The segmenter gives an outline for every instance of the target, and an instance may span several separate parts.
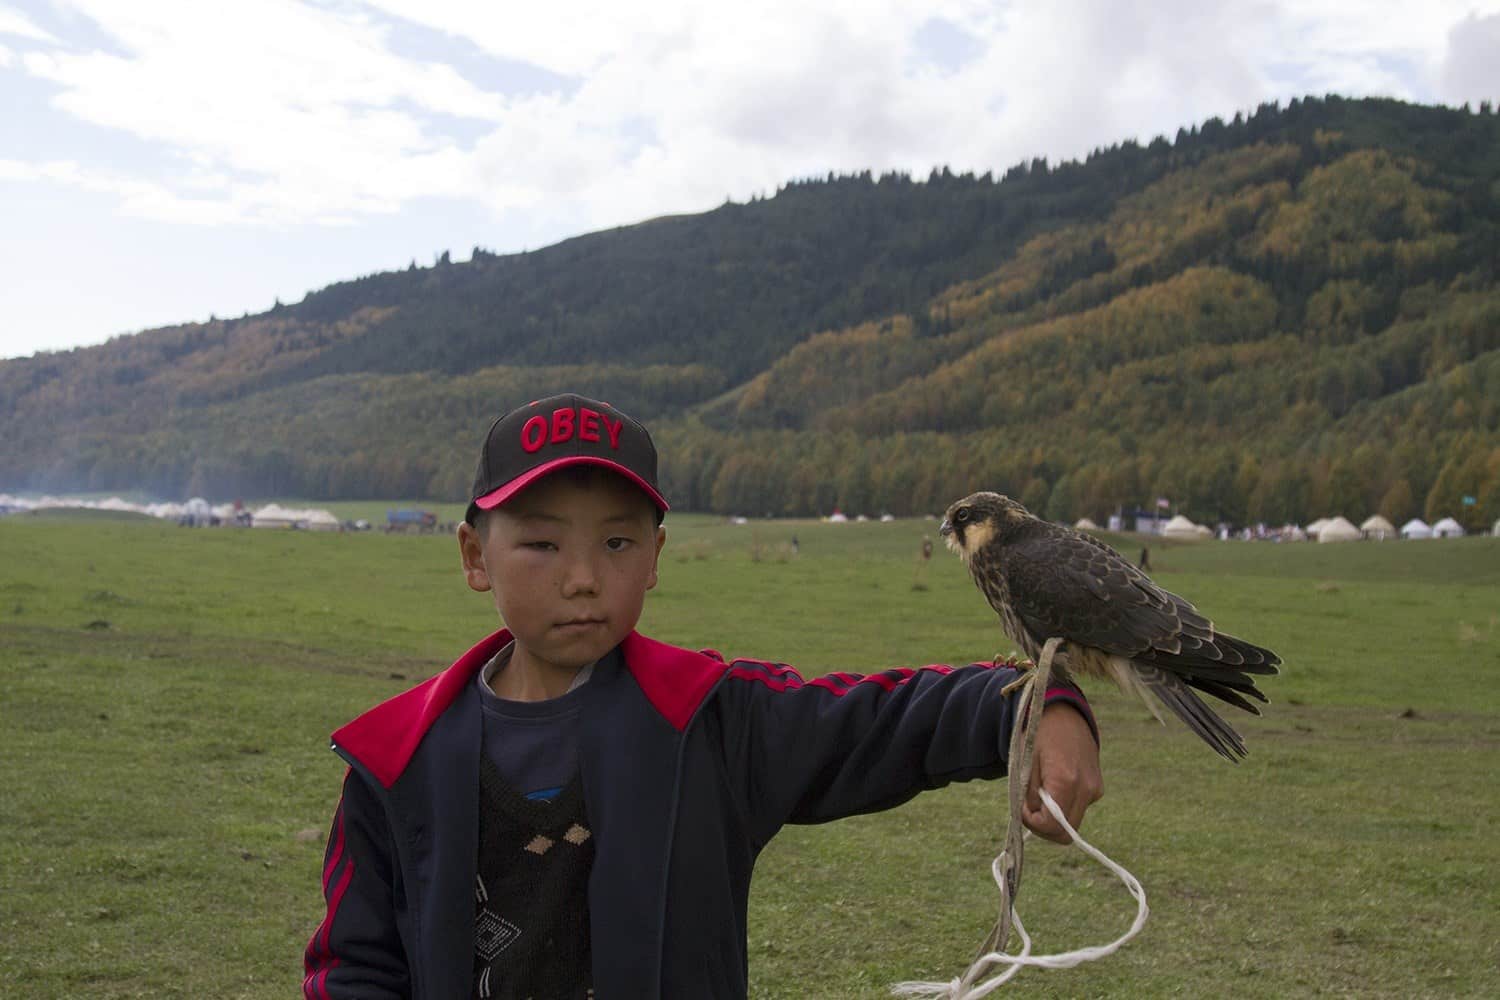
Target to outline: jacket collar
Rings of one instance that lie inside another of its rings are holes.
[[[482,640],[441,673],[367,711],[332,734],[333,743],[357,759],[383,787],[390,788],[403,773],[428,730],[494,655],[513,639],[508,630],[502,629]],[[684,730],[706,697],[727,669],[719,654],[695,652],[652,640],[633,631],[620,644],[625,666],[657,712],[678,732]]]

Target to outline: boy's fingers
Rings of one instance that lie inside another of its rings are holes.
[[[1022,813],[1023,823],[1036,834],[1056,843],[1065,844],[1070,843],[1071,839],[1062,826],[1045,807],[1041,800],[1036,771],[1034,771],[1028,790]],[[1064,778],[1056,774],[1046,776],[1045,787],[1072,826],[1077,829],[1090,802],[1082,798],[1080,784],[1076,778]]]
[[[1039,804],[1035,806],[1029,801],[1024,805],[1022,818],[1025,826],[1035,834],[1055,843],[1065,844],[1070,842],[1070,838],[1049,812]]]

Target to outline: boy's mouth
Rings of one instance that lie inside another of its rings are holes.
[[[605,624],[605,620],[601,618],[577,618],[558,623],[555,628],[566,630],[584,630]]]

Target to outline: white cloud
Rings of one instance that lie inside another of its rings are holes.
[[[1447,47],[1441,73],[1441,86],[1444,99],[1455,104],[1467,102],[1477,103],[1487,100],[1493,104],[1500,96],[1500,14],[1482,18],[1471,14],[1452,27],[1447,38]]]
[[[28,162],[0,159],[0,181],[28,181],[54,183],[86,192],[112,195],[118,197],[121,215],[188,224],[216,224],[234,221],[231,207],[219,201],[184,198],[162,185],[102,170],[88,169],[73,161]]]
[[[223,185],[217,197],[229,206],[228,216],[244,221],[294,222],[352,213],[392,211],[407,197],[466,190],[467,178],[452,175],[452,143],[425,120],[428,113],[495,121],[504,113],[505,99],[470,85],[450,67],[404,60],[388,52],[383,29],[364,18],[344,16],[282,0],[240,7],[160,0],[122,5],[94,0],[73,1],[116,40],[125,53],[56,50],[26,53],[22,63],[31,75],[61,87],[52,105],[83,121],[140,137],[199,164],[242,174],[252,179]]]
[[[178,0],[56,0],[92,21],[113,43],[107,51],[74,44],[32,47],[13,58],[30,75],[55,87],[54,111],[164,151],[167,168],[137,175],[91,163],[36,171],[33,178],[118,193],[122,211],[178,222],[348,225],[432,197],[469,200],[497,213],[540,210],[560,225],[593,228],[766,192],[789,178],[843,170],[1002,169],[1022,159],[1076,157],[1125,137],[1147,138],[1205,118],[1308,92],[1377,93],[1420,99],[1461,92],[1493,78],[1495,19],[1468,14],[1474,0],[1327,0],[1316,7],[1279,1],[1171,0],[1157,3],[1069,0],[1041,3],[768,0],[727,9],[686,0],[631,5],[605,0],[539,5],[476,3],[469,0],[370,0],[333,4],[272,0],[234,6]],[[506,94],[480,87],[441,59],[397,56],[391,41],[407,22],[571,79],[566,92]],[[921,46],[934,18],[964,43],[964,60],[941,66]],[[43,43],[52,37],[22,16],[0,6],[0,28]]]
[[[57,39],[50,33],[38,26],[24,14],[8,6],[0,5],[0,35],[8,35],[40,42],[56,43]]]

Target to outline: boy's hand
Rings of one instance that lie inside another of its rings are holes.
[[[1032,832],[1056,843],[1068,843],[1071,839],[1043,805],[1038,790],[1038,783],[1051,795],[1075,829],[1079,828],[1087,808],[1101,797],[1103,792],[1098,749],[1088,725],[1079,711],[1064,702],[1057,702],[1044,708],[1038,727],[1034,747],[1034,761],[1022,817],[1024,823]]]

